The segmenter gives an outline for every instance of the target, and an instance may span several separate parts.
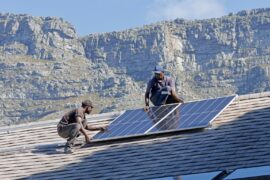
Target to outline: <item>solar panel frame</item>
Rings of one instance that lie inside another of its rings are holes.
[[[224,180],[243,179],[269,179],[270,173],[270,166],[257,166],[259,167],[254,167],[240,168],[235,170],[230,174],[226,177],[225,176]]]
[[[96,136],[99,136],[99,133],[96,134],[93,138],[92,142],[107,140],[111,140],[126,138],[134,137],[145,136],[145,131],[146,131],[150,128],[147,128],[143,133],[137,134],[127,135],[121,136],[117,136],[113,137],[103,138],[102,134],[101,133],[102,138],[101,139],[97,139]],[[163,107],[174,106],[176,106],[171,109],[173,110],[168,110],[170,111],[166,114],[169,114],[179,107],[181,105],[179,104],[169,104],[171,105],[155,106],[154,106],[149,109],[153,108],[157,108],[158,109]],[[144,109],[142,108],[138,109],[132,110],[128,110],[123,113],[116,118],[110,123],[108,127],[109,127],[113,124],[127,112],[129,111],[142,110]],[[163,120],[163,119],[168,116],[166,115],[162,117],[159,121]],[[155,123],[152,125],[153,126]]]
[[[151,127],[143,133],[139,134],[135,134],[124,136],[118,136],[105,138],[99,139],[93,139],[92,142],[102,141],[113,140],[130,138],[135,137],[139,137],[149,135],[159,134],[175,132],[183,131],[200,129],[208,127],[228,106],[237,98],[237,95],[233,95],[235,96],[231,96],[219,97],[221,98],[232,97],[232,98],[216,115],[211,119],[207,125],[195,126],[197,127],[191,126],[186,128],[178,129],[164,130],[155,132],[151,132],[151,130],[161,123],[162,123],[162,121],[172,114],[177,108],[181,107],[181,105],[184,105],[188,103],[192,103],[197,104],[195,103],[200,102],[206,100],[213,100],[211,99],[198,100],[196,101],[188,102],[184,104],[176,104],[178,105],[174,108],[156,123]],[[112,124],[123,115],[126,111],[125,112],[121,114],[112,121],[109,125],[109,126]],[[152,108],[159,107],[157,106],[153,106],[155,107],[150,107]],[[141,108],[139,109],[134,109],[136,110],[140,110]],[[193,111],[191,107],[190,111]],[[220,99],[218,98],[212,98],[215,99]],[[167,105],[162,105],[165,106],[169,106]],[[172,105],[174,104],[169,104]],[[97,134],[94,136],[95,137]]]
[[[175,132],[184,131],[200,129],[209,127],[209,125],[224,111],[238,96],[236,95],[234,95],[232,96],[219,97],[221,98],[232,97],[232,99],[228,102],[226,106],[223,106],[225,107],[221,109],[223,110],[221,110],[212,118],[207,125],[195,126],[197,127],[192,126],[185,128],[178,129],[164,130],[155,132],[151,132],[151,130],[157,126],[159,124],[163,122],[161,121],[160,121],[148,130],[145,134],[146,135],[158,134],[165,133]],[[206,100],[213,100],[211,99],[203,99],[205,100],[200,100],[196,101],[188,102],[184,104],[180,104],[183,105],[184,105],[188,103],[194,103]],[[220,99],[218,98],[212,98],[215,99]],[[181,107],[180,105],[179,109]]]
[[[171,176],[158,178],[148,179],[151,180],[175,180],[179,179],[184,180],[198,180],[213,179],[225,173],[224,171],[216,171],[212,172],[208,172],[193,174],[181,175],[175,176]]]

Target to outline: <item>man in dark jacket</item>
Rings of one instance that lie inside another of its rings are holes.
[[[165,105],[163,104],[180,103],[185,103],[182,99],[178,97],[175,90],[175,86],[174,82],[172,78],[164,75],[164,71],[162,67],[158,65],[156,65],[154,71],[154,77],[148,82],[147,87],[145,94],[145,99],[146,111],[149,107],[149,98],[155,106]]]
[[[72,147],[74,144],[74,142],[78,136],[82,133],[85,137],[86,144],[90,142],[90,139],[86,132],[86,130],[98,130],[105,131],[106,127],[107,126],[91,126],[87,124],[87,120],[86,119],[85,114],[90,114],[93,108],[93,103],[89,100],[85,100],[84,102],[83,100],[81,107],[70,111],[65,114],[60,121],[57,126],[57,130],[59,135],[60,136],[67,139],[67,143],[66,143],[64,151],[67,153],[71,153],[72,151]]]

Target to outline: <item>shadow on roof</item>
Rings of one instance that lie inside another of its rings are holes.
[[[65,146],[57,144],[56,144],[53,144],[49,145],[40,145],[35,147],[34,150],[31,151],[32,153],[41,154],[53,155],[54,154],[61,154],[65,153],[63,151],[63,147]]]
[[[182,175],[207,172],[223,170],[230,170],[248,167],[270,165],[270,108],[263,108],[249,112],[228,123],[225,123],[215,128],[195,133],[179,133],[176,135],[157,138],[145,141],[133,141],[129,143],[113,143],[107,142],[107,149],[98,150],[100,147],[93,145],[94,150],[91,154],[81,159],[80,162],[75,164],[71,161],[69,165],[51,171],[34,174],[28,177],[30,179],[57,178],[88,179],[143,179]],[[46,153],[46,146],[33,153]],[[79,149],[77,153],[82,150],[91,149],[91,147]],[[66,156],[75,156],[69,154]]]

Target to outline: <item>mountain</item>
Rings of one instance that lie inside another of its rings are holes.
[[[71,108],[77,107],[83,99],[90,98],[95,102],[95,113],[143,107],[144,103],[144,93],[147,81],[151,78],[153,67],[157,64],[164,66],[168,73],[176,79],[176,86],[179,94],[187,101],[202,98],[267,91],[270,90],[269,72],[270,62],[270,8],[250,10],[228,15],[223,17],[204,20],[192,20],[177,19],[173,21],[166,21],[123,31],[89,35],[84,37],[77,37],[74,26],[60,18],[46,17],[33,17],[28,15],[0,14],[0,107],[0,124],[9,124],[56,118],[60,118],[64,112]]]

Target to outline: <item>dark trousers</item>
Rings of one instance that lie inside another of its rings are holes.
[[[158,91],[153,95],[152,96],[150,99],[152,103],[156,106],[164,105],[167,104],[178,103],[182,102],[182,100],[178,98],[175,94],[172,93],[172,88],[170,86],[166,86],[164,87]]]

